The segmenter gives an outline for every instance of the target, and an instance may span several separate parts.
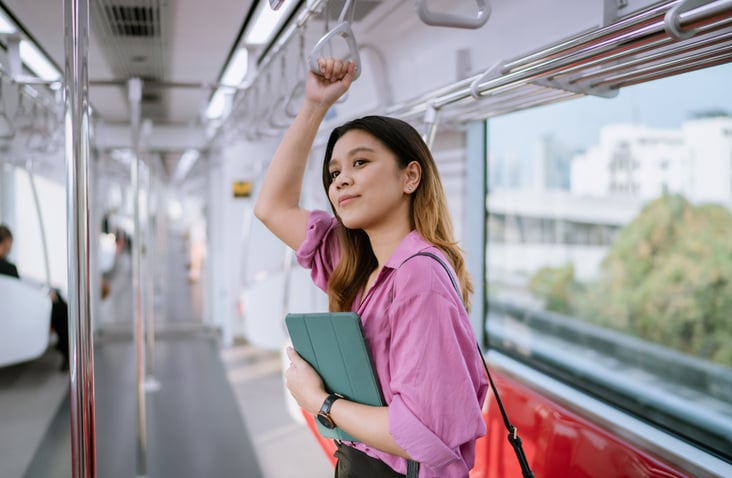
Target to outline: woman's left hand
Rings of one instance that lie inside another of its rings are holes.
[[[317,414],[323,402],[327,395],[322,379],[318,374],[292,347],[288,347],[286,351],[291,364],[285,372],[285,378],[287,387],[299,405],[305,410],[312,414]]]

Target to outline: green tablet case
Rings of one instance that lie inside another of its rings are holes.
[[[384,405],[383,397],[364,337],[359,316],[352,312],[338,312],[336,313],[291,313],[286,316],[286,324],[295,350],[310,364],[316,369],[322,378],[329,393],[339,393],[349,400],[375,406]],[[316,420],[319,432],[325,437],[348,441],[359,441],[338,428],[331,430],[324,427]]]

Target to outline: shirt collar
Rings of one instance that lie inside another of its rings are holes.
[[[398,268],[405,260],[416,253],[432,246],[433,245],[429,243],[414,229],[403,238],[384,266],[394,269]]]

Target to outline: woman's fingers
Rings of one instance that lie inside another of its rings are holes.
[[[290,361],[291,366],[295,365],[296,360],[297,361],[301,361],[302,359],[299,355],[294,349],[293,347],[287,347],[286,352],[287,356]]]
[[[322,402],[322,396],[325,392],[322,380],[315,370],[290,346],[285,350],[290,361],[290,365],[285,372],[286,385],[300,406],[307,410],[316,412]]]
[[[353,62],[337,59],[330,57],[322,57],[318,59],[318,64],[321,76],[325,79],[331,82],[334,82],[342,80],[348,72]]]
[[[346,61],[337,59],[330,57],[322,57],[317,59],[318,73],[309,72],[306,86],[306,98],[319,104],[323,104],[329,106],[340,98],[350,87],[355,76],[355,63],[351,61]]]

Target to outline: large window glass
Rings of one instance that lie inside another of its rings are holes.
[[[489,119],[488,148],[487,248],[488,310],[486,324],[490,345],[732,460],[732,87],[732,65],[725,65],[623,89],[615,99],[588,97]]]

